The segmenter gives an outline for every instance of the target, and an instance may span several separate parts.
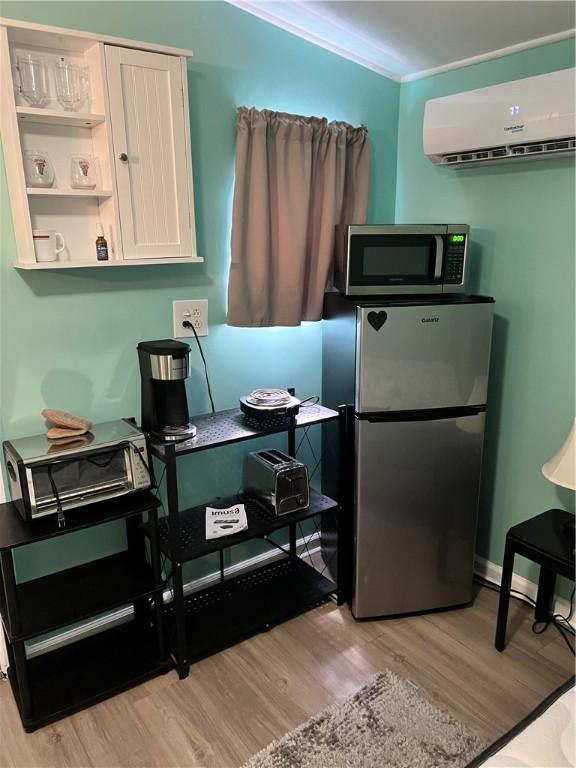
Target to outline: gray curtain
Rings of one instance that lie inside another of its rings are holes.
[[[324,291],[331,276],[335,225],[339,223],[365,224],[368,196],[369,166],[369,142],[366,128],[314,117],[307,117],[240,107],[237,116],[236,173],[234,193],[227,323],[234,326],[295,326],[306,320],[321,320]]]

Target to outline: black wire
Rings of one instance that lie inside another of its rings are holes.
[[[215,413],[215,408],[214,404],[206,361],[199,338],[195,328],[193,324],[186,320],[182,324],[184,328],[188,328],[192,330],[197,343],[202,360],[204,365],[206,382],[211,406],[212,413]]]
[[[53,476],[52,469],[52,464],[47,464],[47,470],[48,476],[52,491],[54,495],[56,503],[57,517],[58,527],[63,527],[66,525],[66,521],[59,493]]]
[[[541,622],[534,621],[532,625],[532,631],[536,634],[543,634],[551,624],[557,629],[565,643],[573,654],[576,655],[575,650],[564,633],[567,631],[574,636],[575,632],[571,625],[567,626],[562,625],[559,620],[569,623],[573,613],[575,588],[572,593],[570,601],[570,611],[568,617],[564,617],[559,614],[552,615],[549,621]],[[536,607],[536,602],[526,594],[515,590],[510,590],[510,594],[512,598],[524,603],[528,604],[532,607]],[[493,591],[500,593],[501,589],[498,585],[475,574],[474,579],[483,586]],[[537,624],[543,624],[542,629],[537,629]]]

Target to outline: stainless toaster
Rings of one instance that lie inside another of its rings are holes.
[[[270,449],[250,453],[245,456],[243,470],[243,489],[246,494],[253,496],[261,501],[273,512],[277,515],[285,515],[307,508],[309,504],[309,491],[308,474],[306,466],[300,462],[276,449]]]

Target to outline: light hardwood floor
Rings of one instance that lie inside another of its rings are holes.
[[[22,730],[8,683],[0,683],[0,767],[5,768],[108,766],[232,768],[238,766],[259,749],[334,702],[352,694],[379,670],[389,668],[419,684],[431,699],[454,714],[487,740],[493,740],[525,715],[574,671],[574,659],[553,627],[540,637],[531,633],[531,609],[512,600],[509,622],[509,645],[501,655],[493,647],[497,594],[481,588],[472,607],[416,617],[356,623],[346,608],[328,604],[193,666],[188,680],[179,682],[174,671],[60,722],[29,735]]]

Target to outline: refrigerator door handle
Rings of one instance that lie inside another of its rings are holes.
[[[403,411],[383,412],[376,414],[356,414],[356,418],[360,421],[366,421],[370,423],[393,422],[418,421],[429,421],[445,419],[453,419],[476,415],[486,411],[486,405],[477,405],[475,406],[452,407],[436,409],[407,410]]]
[[[434,275],[434,279],[440,279],[442,276],[443,261],[444,243],[443,237],[440,235],[434,235],[436,246],[435,266]]]

